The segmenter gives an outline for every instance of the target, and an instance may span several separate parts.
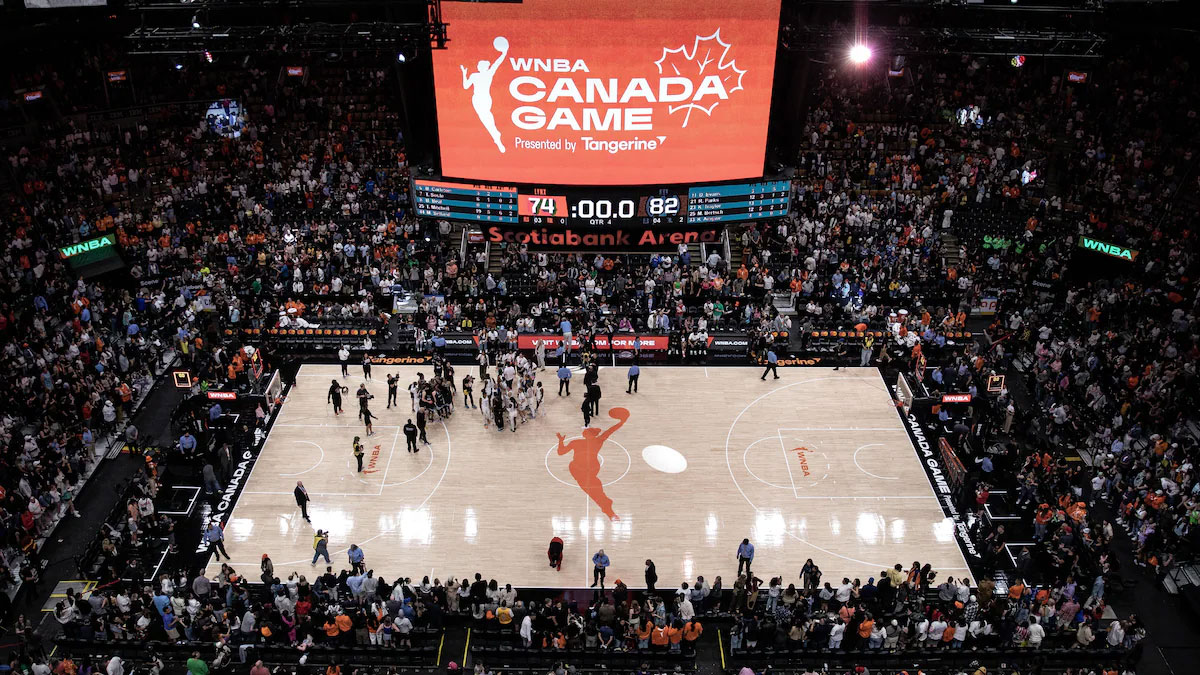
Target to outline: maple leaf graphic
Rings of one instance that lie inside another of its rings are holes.
[[[660,74],[674,75],[691,77],[694,75],[705,76],[716,73],[722,81],[728,93],[743,90],[742,79],[747,71],[737,67],[733,59],[729,57],[730,44],[722,41],[719,27],[710,36],[697,36],[690,50],[686,44],[676,48],[663,48],[663,54],[655,63]],[[682,127],[687,128],[693,110],[699,110],[710,116],[720,101],[717,100],[707,107],[691,102],[668,106],[668,115],[683,110],[687,110]]]

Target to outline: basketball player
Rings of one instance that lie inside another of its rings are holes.
[[[327,403],[332,403],[334,410],[335,416],[340,415],[342,408],[341,386],[336,379],[331,381],[332,383],[328,391],[327,399]]]
[[[482,414],[485,429],[490,429],[492,416],[491,393],[491,382],[485,380],[485,382],[481,387],[481,395],[478,408]]]
[[[371,370],[372,360],[369,354],[364,353],[362,363],[362,367],[365,379],[369,381],[371,378]]]
[[[363,472],[363,458],[365,454],[365,451],[359,437],[355,436],[353,440],[353,453],[357,463],[357,472]],[[369,428],[369,421],[368,424],[368,429]]]
[[[492,412],[495,425],[497,431],[503,431],[505,414],[503,400],[504,396],[501,391],[496,391],[492,398]]]
[[[518,405],[516,399],[510,396],[506,407],[509,423],[511,430],[514,434],[516,432],[518,411]]]
[[[348,373],[347,369],[350,352],[347,346],[344,345],[340,348],[338,353],[341,371],[341,375],[343,378],[348,377]]]
[[[419,430],[420,441],[426,445],[429,445],[427,438],[426,430],[427,420],[424,408],[422,407],[417,409],[417,421],[416,423]]]

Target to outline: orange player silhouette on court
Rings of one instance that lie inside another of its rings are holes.
[[[608,438],[628,420],[629,412],[626,408],[617,407],[609,409],[609,417],[618,420],[617,424],[602,432],[598,428],[588,427],[583,430],[583,437],[565,444],[566,438],[561,434],[557,434],[558,442],[557,454],[561,456],[573,451],[572,459],[567,467],[579,486],[592,500],[610,520],[619,520],[619,516],[612,509],[612,500],[604,491],[599,475],[601,464],[599,460],[599,452]]]

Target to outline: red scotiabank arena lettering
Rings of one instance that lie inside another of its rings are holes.
[[[488,238],[495,243],[506,242],[510,243],[572,247],[618,247],[676,245],[695,242],[714,243],[720,240],[720,232],[714,229],[662,232],[649,229],[631,232],[623,229],[601,232],[578,233],[570,229],[551,231],[545,228],[530,230],[510,230],[491,225],[488,229]]]

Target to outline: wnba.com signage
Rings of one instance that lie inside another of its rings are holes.
[[[762,174],[773,75],[780,0],[664,0],[648,3],[626,0],[526,0],[521,3],[452,3],[442,7],[455,35],[447,49],[435,51],[434,62],[443,175],[518,182],[569,184],[681,183],[745,178]]]

